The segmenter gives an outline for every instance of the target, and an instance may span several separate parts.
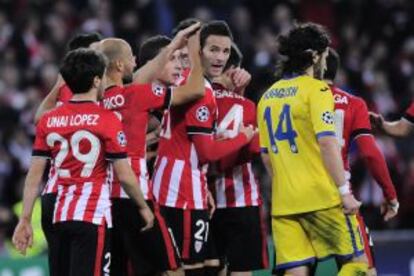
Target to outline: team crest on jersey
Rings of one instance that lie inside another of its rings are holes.
[[[334,124],[334,117],[332,113],[332,112],[327,111],[322,114],[322,120],[327,124]]]
[[[209,118],[210,114],[208,108],[206,106],[202,106],[197,109],[196,114],[197,120],[201,122],[206,122]]]
[[[125,145],[126,147],[127,142],[126,137],[123,131],[119,131],[117,135],[117,138],[119,145],[124,147]]]
[[[203,242],[201,241],[195,241],[194,245],[196,253],[199,253],[201,250],[203,246]]]
[[[156,84],[152,84],[152,90],[153,92],[156,96],[161,97],[164,93],[164,88],[160,85]]]

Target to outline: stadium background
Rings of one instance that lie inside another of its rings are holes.
[[[37,264],[38,260],[17,260],[8,243],[16,219],[13,214],[13,206],[20,201],[23,181],[29,165],[34,128],[32,122],[34,111],[55,82],[59,63],[66,50],[65,46],[71,36],[78,32],[98,31],[105,37],[117,36],[127,40],[136,52],[143,39],[155,34],[169,35],[177,22],[187,17],[195,17],[205,21],[212,19],[225,19],[231,27],[236,41],[244,55],[243,65],[252,75],[252,81],[245,95],[257,102],[261,94],[274,80],[274,63],[278,61],[276,35],[289,29],[295,21],[313,21],[325,25],[332,35],[333,45],[339,52],[342,59],[342,68],[337,78],[338,86],[365,99],[370,109],[385,115],[389,119],[398,119],[414,97],[414,2],[409,0],[316,0],[312,1],[236,0],[197,1],[191,0],[71,0],[0,0],[0,273],[23,264],[30,269],[30,262]],[[401,205],[399,217],[386,224],[382,221],[379,211],[382,195],[353,147],[352,152],[353,175],[352,179],[357,196],[365,202],[362,210],[365,215],[367,223],[375,232],[380,262],[380,273],[394,273],[398,275],[409,275],[411,261],[411,275],[414,275],[414,231],[414,202],[414,136],[396,140],[377,134],[377,140],[386,157],[398,194]],[[263,190],[265,201],[269,205],[269,181],[258,161],[256,166]],[[30,270],[32,274],[24,275],[42,275],[40,270]],[[39,251],[44,249],[40,242]]]

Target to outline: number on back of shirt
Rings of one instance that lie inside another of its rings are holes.
[[[234,104],[221,121],[217,129],[217,134],[222,136],[226,138],[233,138],[238,135],[240,126],[242,125],[243,121],[243,106],[238,104]]]
[[[83,165],[80,176],[85,178],[90,177],[98,159],[101,147],[100,140],[95,135],[88,131],[84,130],[77,131],[71,136],[70,141],[63,137],[59,134],[54,132],[50,133],[46,138],[47,143],[50,147],[54,147],[56,142],[60,142],[60,148],[55,158],[54,163],[60,177],[67,178],[71,177],[71,172],[67,169],[61,169],[62,165],[66,159],[69,152],[71,152],[73,157],[80,162],[84,164]],[[80,148],[81,141],[86,140],[91,144],[87,152],[83,152]]]

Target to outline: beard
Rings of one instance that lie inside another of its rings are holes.
[[[131,73],[132,74],[128,74],[124,75],[122,79],[123,83],[123,84],[127,84],[132,83],[133,79],[133,74]]]

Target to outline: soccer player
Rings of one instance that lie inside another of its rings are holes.
[[[261,213],[262,202],[258,183],[252,168],[252,158],[260,153],[258,135],[241,150],[218,161],[214,165],[216,172],[214,183],[210,183],[216,202],[216,210],[211,222],[212,241],[220,260],[225,262],[221,265],[227,265],[231,275],[252,275],[252,271],[267,268],[268,264],[267,239]],[[218,122],[217,135],[223,138],[227,137],[231,138],[238,135],[240,125],[252,125],[256,127],[256,107],[254,103],[246,98],[234,92],[236,86],[233,78],[234,74],[240,67],[242,60],[242,55],[237,46],[233,43],[229,60],[222,75],[213,79],[213,87],[218,108]]]
[[[195,36],[188,38],[190,53],[193,65],[186,84],[176,88],[159,83],[123,85],[123,79],[131,77],[135,66],[135,59],[128,43],[120,39],[106,39],[101,42],[100,49],[109,60],[109,64],[106,74],[108,81],[103,98],[103,107],[116,111],[122,120],[123,127],[129,144],[127,148],[127,152],[133,169],[138,178],[141,189],[148,204],[154,211],[156,218],[155,228],[146,233],[141,233],[137,231],[141,226],[140,218],[135,215],[136,207],[121,188],[116,178],[112,186],[112,191],[114,226],[112,239],[113,249],[112,275],[121,275],[126,274],[126,259],[130,259],[135,275],[154,275],[160,272],[179,273],[180,262],[171,237],[164,220],[159,213],[158,208],[153,203],[151,183],[148,178],[146,162],[146,144],[145,140],[149,114],[151,111],[158,110],[174,105],[187,103],[204,95],[204,82],[199,54],[199,42]],[[176,63],[177,49],[171,52],[171,57],[165,65],[166,71],[171,71],[172,64]],[[195,26],[182,31],[176,38],[185,41],[188,34],[199,27]],[[181,72],[167,74],[171,79],[170,85],[174,83],[174,77],[178,78],[180,73]],[[165,48],[173,44],[178,46],[182,43],[173,42],[169,39],[164,46]],[[155,57],[162,49],[154,54]]]
[[[48,176],[48,180],[42,191],[41,196],[42,213],[41,216],[42,229],[45,235],[48,245],[49,256],[53,256],[58,249],[54,248],[59,246],[59,240],[53,240],[54,238],[53,212],[57,194],[57,172],[53,164],[51,164]],[[73,95],[68,86],[64,82],[59,73],[57,82],[42,102],[36,112],[34,120],[36,124],[44,112],[69,101]],[[99,33],[89,33],[87,34],[79,34],[73,37],[68,44],[69,51],[81,48],[87,48],[92,44],[94,44],[102,39]],[[52,266],[54,265],[49,258],[49,270],[52,275],[56,275],[57,268]]]
[[[413,131],[414,127],[414,102],[412,102],[408,108],[403,116],[399,120],[391,122],[389,121],[385,121],[382,115],[370,112],[370,118],[372,123],[374,127],[380,129],[388,135],[397,137],[401,137],[408,136]]]
[[[352,141],[356,142],[361,155],[377,183],[381,186],[385,200],[382,209],[384,216],[384,220],[387,221],[397,215],[399,205],[395,189],[393,184],[383,155],[379,149],[372,134],[368,111],[367,107],[363,99],[352,95],[334,86],[334,81],[340,62],[339,57],[335,50],[330,48],[327,60],[327,68],[324,74],[324,81],[328,83],[334,96],[335,106],[335,112],[336,132],[339,143],[342,148],[342,158],[346,172],[347,180],[350,180],[351,174],[348,159],[349,148]],[[360,224],[360,230],[364,240],[364,244],[365,254],[368,259],[369,270],[369,275],[376,275],[372,238],[370,236],[368,227],[365,224],[362,216],[358,212],[357,217]]]
[[[100,107],[97,102],[98,94],[102,92],[105,81],[104,73],[106,66],[105,58],[95,51],[87,49],[78,49],[68,53],[64,59],[60,72],[64,80],[74,95],[70,101],[45,114],[37,125],[35,143],[34,141],[32,163],[26,178],[23,202],[23,213],[13,235],[13,242],[23,254],[32,241],[31,217],[34,201],[37,196],[40,181],[48,158],[53,159],[57,175],[58,191],[53,220],[57,239],[61,240],[58,250],[51,258],[58,269],[56,275],[108,275],[111,255],[108,244],[109,232],[112,222],[110,207],[110,188],[108,182],[108,166],[111,162],[125,190],[139,207],[138,211],[145,222],[142,231],[152,227],[154,216],[146,203],[140,190],[137,185],[137,180],[127,160],[125,135],[120,121],[115,114]]]
[[[337,140],[335,136],[333,97],[328,86],[317,78],[321,79],[328,53],[329,38],[322,26],[311,23],[294,26],[286,35],[282,35],[278,38],[280,54],[286,57],[283,62],[283,78],[275,83],[263,94],[258,105],[257,116],[263,162],[272,179],[272,222],[273,238],[276,250],[276,270],[292,275],[309,275],[314,264],[318,260],[334,256],[342,257],[344,263],[338,275],[356,275],[367,272],[367,265],[364,261],[363,243],[360,237],[357,220],[355,214],[361,204],[352,195],[349,182],[346,180]]]
[[[161,206],[161,211],[172,230],[182,258],[186,275],[203,275],[206,244],[209,229],[208,192],[207,182],[205,176],[207,163],[218,160],[226,155],[234,152],[250,142],[253,136],[253,128],[242,126],[239,134],[232,139],[217,141],[213,138],[214,124],[217,115],[216,104],[210,82],[205,79],[205,96],[196,102],[180,107],[174,107],[169,109],[168,113],[164,114],[156,164],[153,179],[153,190],[155,198]],[[200,34],[201,57],[204,75],[210,79],[221,75],[230,53],[232,35],[226,23],[222,21],[212,21],[202,27]]]

